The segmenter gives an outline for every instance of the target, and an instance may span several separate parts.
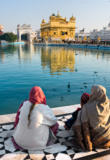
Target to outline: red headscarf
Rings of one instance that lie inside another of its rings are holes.
[[[88,103],[87,102],[89,99],[90,94],[89,96],[89,94],[85,92],[85,93],[82,94],[81,99],[84,103]]]
[[[31,90],[29,96],[29,101],[34,104],[38,104],[41,103],[46,105],[46,98],[41,88],[37,86],[34,86]]]
[[[31,90],[29,96],[29,101],[34,104],[38,104],[41,103],[46,105],[46,98],[41,88],[37,86],[34,86]],[[19,113],[20,108],[24,105],[23,104],[26,100],[19,106],[19,107],[18,111],[16,115],[14,126],[14,128],[15,128],[19,121],[19,117],[20,111]]]

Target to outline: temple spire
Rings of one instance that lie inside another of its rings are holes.
[[[42,23],[45,23],[45,21],[43,17]]]
[[[71,18],[70,16],[70,21],[75,21],[75,16],[74,18],[73,13]]]

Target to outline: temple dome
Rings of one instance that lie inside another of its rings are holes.
[[[75,17],[73,17],[73,14],[71,18],[70,16],[70,21],[75,21]]]
[[[58,13],[56,17],[62,19],[63,19],[62,16],[59,15],[59,10]]]
[[[45,20],[43,18],[42,23],[45,23]]]

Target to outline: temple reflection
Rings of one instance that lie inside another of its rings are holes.
[[[95,56],[95,54],[98,61],[100,58],[106,60],[106,61],[110,61],[110,51],[109,50],[103,51],[105,50],[99,50],[95,49],[94,50],[92,49],[93,50],[89,49],[84,50],[86,49],[83,49],[79,48],[81,49],[77,48],[78,49],[74,48],[75,52],[75,55],[80,55],[84,54],[86,56],[90,55]]]
[[[47,71],[49,67],[50,73],[52,75],[58,75],[63,73],[64,72],[73,72],[76,70],[74,69],[75,63],[75,54],[73,49],[70,49],[58,47],[42,47],[41,50],[41,65],[43,66],[43,70],[46,71]]]

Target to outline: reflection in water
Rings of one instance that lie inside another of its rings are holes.
[[[43,47],[37,46],[37,47],[32,44],[28,45],[29,44],[21,45],[12,45],[8,44],[6,45],[0,46],[0,61],[4,62],[5,61],[5,57],[8,56],[13,57],[16,53],[18,56],[19,61],[23,60],[27,61],[32,60],[32,56],[33,58],[35,53],[40,54],[41,51],[41,60],[43,68],[43,70],[47,71],[46,70],[46,67],[49,67],[50,71],[50,73],[54,75],[55,72],[57,72],[57,74],[61,74],[63,72],[75,72],[79,71],[75,68],[74,70],[75,60],[75,56],[77,57],[78,55],[83,54],[86,56],[91,55],[91,53],[97,55],[97,60],[100,58],[107,59],[105,60],[110,61],[110,51],[92,50],[85,50],[73,48],[54,47]]]
[[[0,61],[4,62],[5,60],[5,53],[7,55],[8,53],[8,56],[14,56],[14,52],[19,48],[15,45],[7,45],[9,44],[1,46],[0,47]]]
[[[5,55],[8,56],[13,56],[17,54],[18,56],[19,61],[23,60],[28,61],[32,59],[32,56],[34,56],[34,54],[36,51],[36,47],[33,45],[32,44],[28,45],[29,44],[21,45],[16,45],[10,44],[8,45],[7,43],[6,45],[0,46],[0,60],[4,61],[5,59]]]
[[[23,60],[22,59],[26,61],[31,60],[34,55],[34,54],[36,50],[37,49],[33,46],[35,45],[29,44],[31,45],[19,45],[18,50],[18,56],[19,60]]]
[[[0,104],[1,108],[0,109],[0,113],[2,114],[15,113],[19,105],[24,99],[28,98],[29,91],[34,85],[38,85],[43,89],[45,94],[47,98],[47,104],[52,107],[66,106],[69,105],[76,104],[80,103],[80,99],[82,92],[86,92],[90,93],[91,86],[95,84],[99,84],[104,86],[107,90],[108,97],[110,97],[110,75],[109,77],[110,69],[110,63],[109,65],[110,57],[110,51],[88,50],[77,49],[70,47],[46,47],[30,45],[5,45],[0,47],[0,91],[1,89],[0,96]],[[8,108],[7,106],[8,103]]]
[[[46,70],[46,67],[49,67],[50,71],[50,74],[53,75],[58,74],[62,74],[62,72],[74,72],[75,58],[74,50],[72,49],[67,50],[66,48],[54,47],[55,48],[51,47],[43,47],[41,50],[41,62],[43,63],[41,63],[43,67],[43,70]]]
[[[0,61],[4,62],[5,60],[4,52],[1,46],[0,49]]]
[[[18,48],[18,46],[13,44],[7,44],[0,47],[5,51],[3,52],[7,52],[7,50],[9,54],[13,54]]]
[[[110,61],[110,51],[108,50],[104,50],[106,51],[102,50],[92,49],[93,50],[88,49],[74,48],[75,56],[82,54],[84,54],[86,56],[91,55],[92,52],[93,55],[97,55],[97,59],[102,58],[108,60],[106,61]]]

